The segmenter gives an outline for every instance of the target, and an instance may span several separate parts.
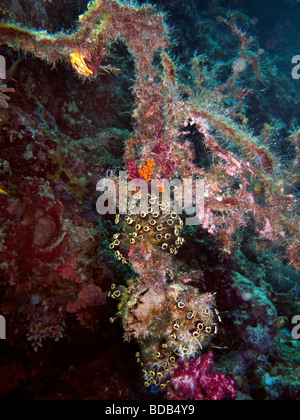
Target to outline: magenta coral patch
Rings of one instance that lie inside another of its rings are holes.
[[[232,398],[236,398],[235,381],[224,373],[220,371],[214,372],[210,372],[214,364],[214,360],[212,351],[211,351],[195,359],[191,359],[187,362],[180,362],[179,367],[175,372],[173,377],[171,380],[174,390],[171,394],[171,399],[213,400],[222,400],[227,396]]]

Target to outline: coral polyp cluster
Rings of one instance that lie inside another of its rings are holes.
[[[93,74],[93,72],[87,67],[83,56],[79,53],[71,53],[70,55],[71,63],[74,69],[81,75],[87,77]]]
[[[121,227],[121,232],[114,234],[114,240],[110,245],[110,249],[115,250],[115,254],[116,258],[124,263],[128,262],[128,255],[131,247],[139,243],[142,247],[145,242],[152,244],[166,252],[176,255],[180,247],[184,242],[184,238],[179,235],[183,227],[183,222],[179,215],[174,212],[170,212],[170,208],[161,201],[158,201],[158,197],[155,195],[148,194],[148,207],[144,209],[136,214],[130,208],[127,215],[122,215],[116,214],[115,223]]]
[[[151,176],[155,173],[154,172],[152,168],[155,166],[155,162],[148,158],[146,161],[146,165],[143,166],[139,171],[140,176],[144,178],[147,182],[151,180]]]

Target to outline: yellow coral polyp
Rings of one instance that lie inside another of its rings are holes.
[[[70,55],[72,67],[81,75],[88,77],[94,73],[87,67],[87,66],[84,60],[84,56],[82,54],[75,52],[77,53],[71,53]]]

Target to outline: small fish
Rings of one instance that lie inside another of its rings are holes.
[[[9,195],[8,193],[1,189],[0,190],[1,195],[2,194]]]

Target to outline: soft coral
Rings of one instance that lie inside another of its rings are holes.
[[[178,363],[179,367],[175,372],[171,380],[173,388],[169,393],[168,398],[173,399],[212,400],[223,400],[227,395],[232,398],[236,398],[235,381],[224,373],[220,371],[216,372],[210,372],[214,364],[213,352],[211,350],[205,354],[195,359],[191,359],[187,362],[182,361]]]

